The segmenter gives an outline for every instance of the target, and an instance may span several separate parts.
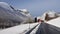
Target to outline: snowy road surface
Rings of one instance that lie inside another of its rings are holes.
[[[36,30],[36,34],[60,34],[60,28],[57,27],[53,25],[46,23],[41,23],[40,26],[39,25],[37,32]]]
[[[39,24],[30,34],[36,34],[36,30],[37,31],[39,26],[41,25]]]
[[[24,24],[20,25],[13,27],[5,29],[1,31],[0,30],[0,34],[18,34],[22,33],[27,30],[29,30],[29,24]],[[30,24],[30,29],[37,25],[39,23],[32,23],[34,24]]]
[[[59,17],[55,19],[53,19],[45,23],[41,23],[40,26],[39,25],[37,32],[36,30],[36,34],[60,34],[60,17]]]

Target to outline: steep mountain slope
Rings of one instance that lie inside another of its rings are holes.
[[[31,20],[33,20],[29,13],[27,14],[24,13],[24,11],[13,8],[12,6],[7,4],[8,3],[0,2],[0,25],[3,26],[1,25],[8,26],[13,26],[18,24],[30,22],[29,20],[33,21]],[[27,10],[27,12],[28,12],[28,11]],[[29,14],[29,15],[28,16],[28,14]],[[27,20],[28,20],[28,21],[27,22]]]

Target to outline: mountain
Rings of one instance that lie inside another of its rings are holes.
[[[25,21],[29,22],[33,22],[34,20],[30,13],[29,13],[27,9],[18,9],[19,13],[23,14],[24,16],[24,18],[29,18]]]
[[[52,10],[49,10],[45,12],[40,18],[43,20],[48,21],[55,18],[59,17],[58,13]]]
[[[0,2],[0,25],[2,25],[6,26],[4,25],[9,26],[13,26],[18,24],[25,23],[30,22],[26,20],[31,20],[32,21],[33,20],[29,12],[28,11],[24,12],[24,11],[13,8],[12,6],[4,2]],[[24,8],[24,10],[25,10],[25,9]]]

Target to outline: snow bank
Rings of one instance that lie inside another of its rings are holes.
[[[37,31],[39,26],[41,25],[39,24],[30,34],[36,34],[36,30]]]
[[[57,18],[49,21],[46,23],[53,25],[57,27],[60,27],[60,17]]]
[[[5,29],[0,31],[0,34],[18,34],[24,32],[25,30],[29,30],[29,24],[23,24],[21,25],[20,25],[13,27]],[[39,23],[32,23],[34,24],[30,24],[30,28],[33,28],[34,26],[38,24]]]

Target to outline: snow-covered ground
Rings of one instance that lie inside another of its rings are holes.
[[[47,23],[55,26],[60,28],[60,17],[53,19],[47,22]]]
[[[37,31],[40,24],[39,22],[39,25],[29,34],[36,34],[36,30]]]
[[[19,34],[25,31],[29,30],[29,25],[30,27],[30,29],[37,25],[39,23],[35,23],[31,24],[30,25],[28,24],[24,24],[16,26],[9,28],[5,29],[0,31],[0,34]]]

